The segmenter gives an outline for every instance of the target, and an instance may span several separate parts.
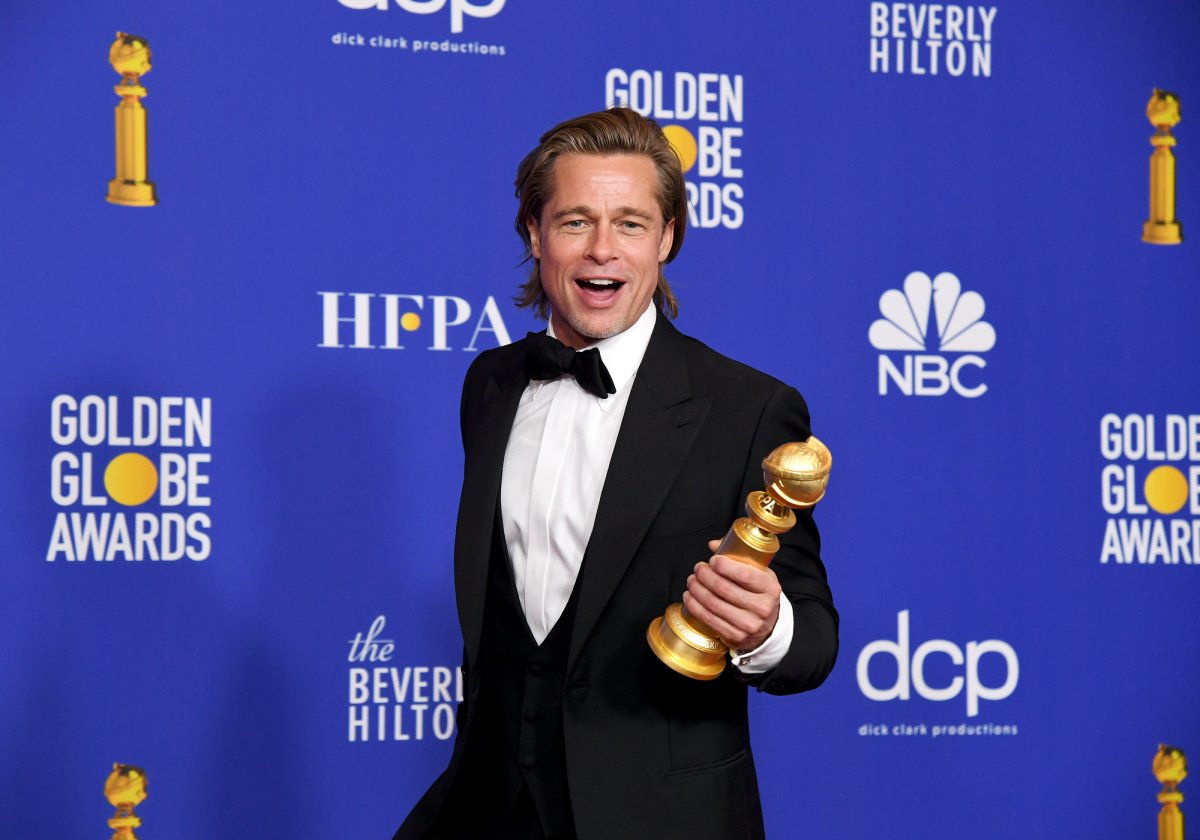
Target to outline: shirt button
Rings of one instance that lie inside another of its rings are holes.
[[[528,667],[529,673],[535,676],[540,676],[543,670],[541,666],[535,663],[530,663]]]
[[[530,755],[526,755],[521,758],[521,765],[524,770],[533,770],[536,764],[534,757]]]
[[[525,721],[530,722],[534,722],[537,718],[537,714],[536,710],[532,709],[526,709],[523,713],[523,717]]]

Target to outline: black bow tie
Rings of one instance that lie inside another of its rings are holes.
[[[554,379],[566,373],[572,375],[583,389],[601,399],[616,391],[613,381],[596,348],[579,352],[567,347],[557,340],[543,333],[528,333],[527,338],[526,370],[531,380]]]

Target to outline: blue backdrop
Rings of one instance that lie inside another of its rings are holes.
[[[1151,127],[1143,110],[1155,86],[1177,92],[1187,107],[1200,98],[1200,6],[1191,2],[950,4],[851,2],[741,8],[729,3],[597,4],[391,0],[176,4],[115,0],[101,6],[11,2],[3,9],[4,205],[0,502],[4,523],[0,739],[9,833],[47,837],[106,836],[103,782],[115,760],[147,768],[144,836],[387,837],[449,757],[460,645],[452,598],[451,551],[461,463],[456,414],[461,376],[477,352],[538,327],[510,301],[525,272],[512,226],[514,166],[547,127],[568,116],[622,103],[656,116],[695,157],[687,174],[695,214],[681,256],[669,269],[686,333],[800,387],[836,460],[828,497],[816,513],[842,622],[842,658],[825,687],[807,696],[753,698],[752,723],[770,837],[1025,838],[1152,836],[1157,805],[1149,763],[1159,741],[1200,748],[1200,610],[1200,264],[1194,244],[1146,245]],[[103,200],[113,169],[114,74],[106,55],[117,29],[148,38],[155,63],[144,79],[155,208],[121,208]],[[1178,129],[1178,214],[1186,236],[1200,224],[1199,141],[1186,106]]]

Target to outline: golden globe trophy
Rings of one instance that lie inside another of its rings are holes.
[[[140,77],[151,70],[151,54],[147,41],[141,37],[119,32],[109,51],[109,60],[114,70],[122,75],[122,82],[113,89],[121,99],[115,110],[116,158],[116,177],[109,181],[107,199],[111,203],[127,206],[154,206],[157,202],[154,183],[148,179],[146,111],[140,100],[148,93],[140,83]]]
[[[832,460],[830,450],[813,435],[804,442],[786,443],[772,451],[762,463],[765,490],[749,493],[746,503],[747,517],[736,519],[715,553],[765,568],[780,548],[778,537],[796,525],[795,509],[807,509],[815,505],[824,495]],[[654,619],[647,631],[647,640],[652,650],[663,663],[680,674],[698,680],[716,679],[724,669],[728,648],[713,629],[690,614],[681,603],[668,606],[664,616]]]
[[[114,830],[111,840],[138,840],[134,830],[141,825],[141,819],[134,814],[134,808],[147,797],[145,771],[138,767],[114,763],[113,770],[107,778],[104,789],[104,795],[116,810],[115,815],[108,820],[108,826]]]
[[[1176,161],[1171,149],[1177,142],[1169,130],[1181,120],[1179,99],[1175,94],[1155,88],[1146,108],[1147,119],[1158,130],[1149,140],[1155,149],[1150,158],[1150,219],[1144,223],[1142,241],[1153,244],[1180,244],[1182,240],[1181,225],[1175,217],[1176,207]]]
[[[1177,786],[1187,775],[1185,754],[1180,749],[1161,744],[1154,758],[1152,768],[1157,780],[1163,784],[1163,789],[1158,795],[1158,801],[1163,804],[1158,816],[1158,840],[1184,840],[1183,815],[1178,805],[1184,799]]]

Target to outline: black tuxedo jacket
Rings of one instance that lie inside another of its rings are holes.
[[[796,390],[680,334],[661,314],[636,377],[610,464],[582,569],[563,700],[565,760],[579,840],[622,838],[746,838],[762,836],[762,820],[747,721],[747,684],[779,695],[818,687],[832,668],[837,652],[837,618],[819,554],[819,538],[810,514],[802,511],[772,564],[795,615],[794,641],[783,662],[770,672],[747,680],[730,665],[716,681],[694,681],[677,674],[655,659],[644,638],[648,624],[682,594],[695,564],[708,558],[707,540],[721,537],[735,518],[743,515],[746,494],[764,488],[760,462],[776,445],[810,436],[807,408]],[[505,448],[520,397],[526,385],[524,340],[482,354],[470,367],[464,385],[461,410],[465,472],[456,533],[455,576],[458,613],[464,640],[465,699],[459,710],[459,732],[450,765],[410,815],[396,838],[429,836],[473,735],[474,709],[481,703],[479,661],[485,594]]]

